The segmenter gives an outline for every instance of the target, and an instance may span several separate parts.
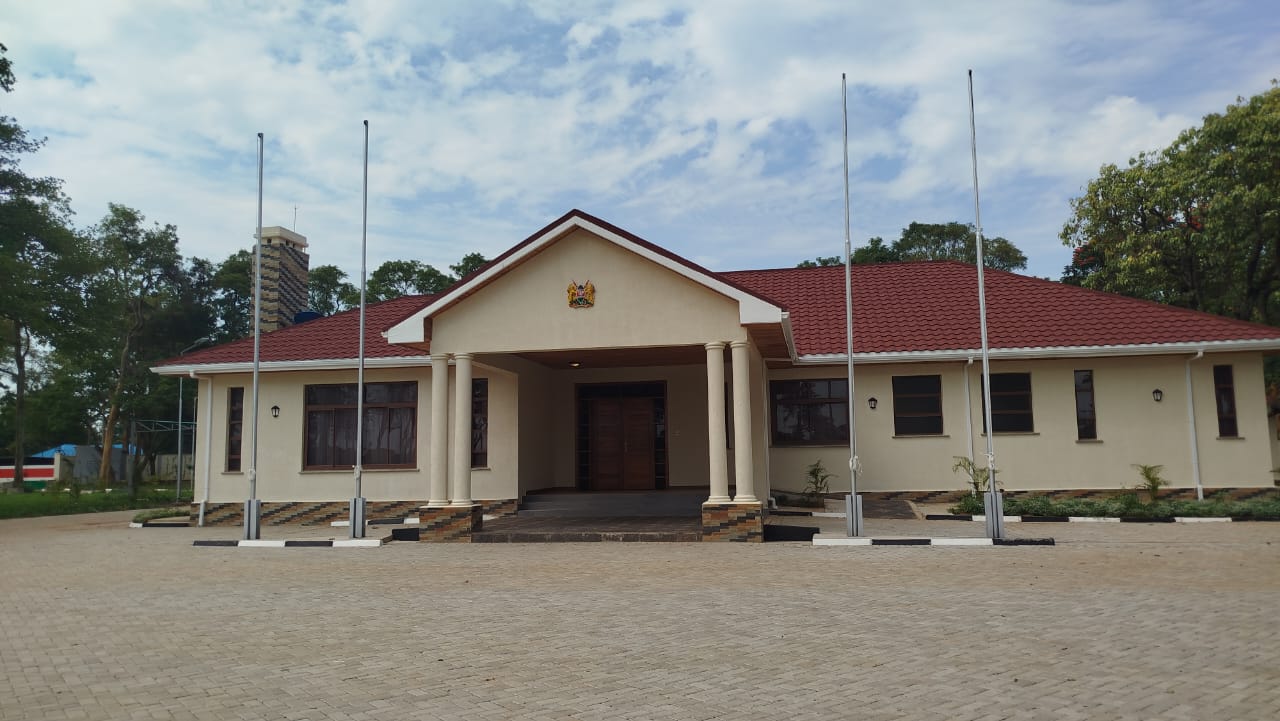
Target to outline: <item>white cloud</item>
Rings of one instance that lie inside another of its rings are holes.
[[[1067,200],[1106,162],[1122,163],[1139,150],[1157,148],[1237,95],[1261,92],[1280,55],[1274,39],[1280,20],[1242,4],[1014,2],[970,4],[647,2],[420,3],[367,0],[321,5],[302,2],[246,3],[9,3],[0,17],[0,34],[18,73],[17,92],[5,98],[5,111],[51,142],[27,167],[63,179],[83,222],[99,217],[110,200],[136,206],[154,220],[178,224],[186,253],[218,259],[247,244],[255,214],[255,132],[268,136],[267,223],[288,225],[299,205],[298,229],[310,238],[314,262],[356,268],[363,119],[371,120],[370,261],[411,256],[443,267],[474,248],[493,256],[575,204],[716,268],[789,265],[807,256],[836,252],[842,240],[839,74],[849,73],[855,238],[893,236],[909,222],[971,218],[966,68],[975,69],[985,227],[1028,250],[1034,273],[1056,274],[1067,257],[1055,237],[1068,212]]]

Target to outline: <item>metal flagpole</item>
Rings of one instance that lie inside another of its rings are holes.
[[[254,335],[252,385],[252,426],[250,460],[248,472],[248,497],[245,503],[244,514],[244,540],[256,540],[260,538],[260,504],[256,493],[259,426],[259,383],[260,361],[262,277],[261,272],[261,248],[263,205],[263,157],[264,133],[258,132],[258,191],[257,222],[255,238]]]
[[[976,252],[980,322],[984,416],[988,478],[988,488],[984,498],[987,535],[994,540],[1004,538],[1003,503],[997,487],[996,470],[994,456],[990,377],[990,367],[984,273],[984,244],[980,214],[979,190],[976,151],[976,129],[973,94],[973,73],[971,68],[968,72],[968,82],[971,137],[971,152],[975,214]]]
[[[364,393],[366,303],[366,264],[369,127],[368,120],[364,120],[364,152],[362,230],[358,356],[356,454],[353,470],[354,480],[354,494],[350,506],[350,538],[365,538],[365,500],[362,496],[362,464],[364,419],[363,415]]]
[[[183,404],[184,376],[179,375],[178,431],[177,444],[177,462],[175,492],[175,503],[180,503],[181,499],[180,495],[182,480],[183,450]]]
[[[851,262],[850,215],[847,102],[846,77],[842,72],[842,93],[844,145],[844,226],[846,321],[846,337],[849,445],[850,493],[846,498],[846,528],[848,537],[861,536],[863,532],[862,500],[857,491],[857,480],[859,461],[856,452],[856,439],[854,419],[854,379]]]

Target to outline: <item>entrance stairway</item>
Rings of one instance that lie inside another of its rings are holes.
[[[707,490],[703,488],[621,492],[533,492],[526,494],[518,510],[518,518],[615,518],[633,517],[701,518],[701,504],[707,499]]]

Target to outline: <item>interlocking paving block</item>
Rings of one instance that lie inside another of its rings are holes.
[[[36,719],[310,719],[317,721],[553,720],[613,721],[705,719],[924,721],[1062,720],[1098,719],[1275,721],[1280,703],[1280,645],[1270,641],[1280,588],[1280,523],[1156,524],[1072,523],[1055,526],[1056,547],[993,548],[882,546],[861,550],[802,544],[681,544],[585,543],[536,546],[395,544],[371,553],[316,549],[224,551],[191,547],[192,538],[238,542],[239,527],[140,533],[125,527],[133,512],[0,520],[0,605],[39,612],[0,614],[0,721]],[[873,536],[925,537],[964,531],[979,537],[981,526],[888,520],[868,523]],[[957,626],[956,618],[977,618],[998,632],[982,633]],[[1044,525],[1009,529],[1010,535],[1040,535]],[[305,529],[279,529],[283,538],[306,539]],[[843,523],[801,521],[843,533]]]

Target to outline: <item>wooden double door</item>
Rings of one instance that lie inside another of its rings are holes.
[[[578,473],[577,484],[580,490],[650,490],[666,487],[666,450],[665,383],[597,384],[578,386]]]

